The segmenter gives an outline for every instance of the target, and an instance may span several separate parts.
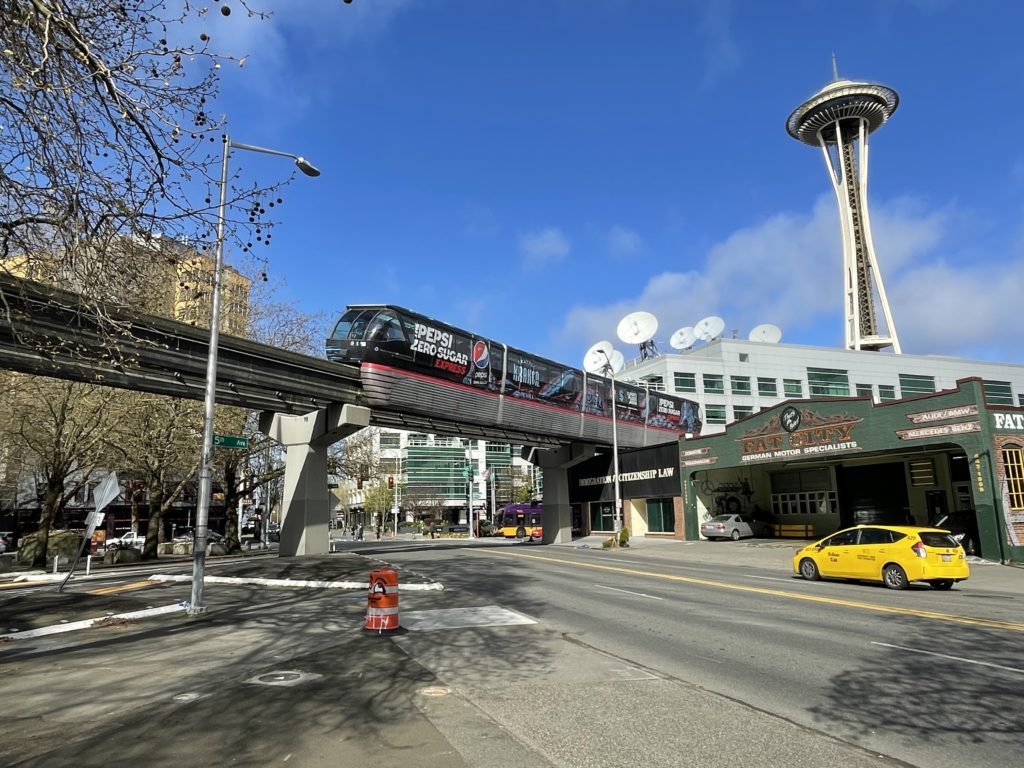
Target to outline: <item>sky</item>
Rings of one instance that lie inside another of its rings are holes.
[[[832,80],[832,55],[841,77],[887,84],[901,96],[897,112],[870,137],[869,209],[876,252],[903,352],[1022,363],[1021,305],[1024,298],[1024,102],[1022,95],[1024,4],[989,0],[646,0],[250,0],[275,16],[256,24],[235,1],[232,14],[207,16],[204,27],[218,47],[246,55],[244,65],[225,67],[220,109],[235,141],[301,154],[323,171],[316,180],[298,176],[288,187],[266,258],[281,299],[332,318],[354,303],[391,303],[577,368],[589,346],[607,338],[630,359],[638,352],[615,337],[624,315],[643,309],[659,318],[654,342],[665,352],[672,332],[715,314],[741,339],[762,322],[779,325],[784,343],[843,347],[841,244],[837,206],[820,150],[792,140],[784,128],[789,112]],[[289,175],[288,162],[236,150],[230,162],[243,181],[272,182]]]

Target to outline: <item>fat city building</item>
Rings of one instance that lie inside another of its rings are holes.
[[[948,515],[971,538],[981,558],[1003,562],[1024,562],[1024,407],[993,404],[981,378],[959,380],[951,390],[878,404],[868,397],[824,398],[785,402],[729,425],[722,434],[680,442],[679,450],[684,525],[687,538],[696,538],[700,519],[714,513],[760,509],[767,512],[778,534],[814,538],[859,523],[933,525]]]

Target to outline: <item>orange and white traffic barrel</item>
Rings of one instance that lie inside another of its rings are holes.
[[[396,631],[400,629],[399,620],[398,574],[395,570],[388,568],[382,568],[370,572],[368,602],[364,631],[382,634]]]

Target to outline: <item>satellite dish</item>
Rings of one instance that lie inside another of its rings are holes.
[[[748,340],[767,343],[778,343],[782,337],[782,330],[777,326],[773,324],[760,324],[751,330],[748,336]]]
[[[595,374],[603,374],[611,362],[616,351],[610,342],[604,340],[596,343],[589,348],[584,356],[583,364],[586,371]]]
[[[655,316],[649,312],[639,311],[628,315],[621,320],[617,328],[617,333],[622,342],[639,345],[641,359],[655,358],[658,354],[656,344],[652,339],[658,327],[658,322]]]
[[[699,321],[694,327],[694,331],[696,338],[704,341],[711,341],[720,336],[725,327],[725,322],[721,317],[715,316],[708,316]]]
[[[672,348],[679,350],[690,349],[697,339],[693,327],[683,327],[674,332],[670,338],[669,343]]]
[[[657,318],[651,313],[643,311],[638,311],[629,314],[620,321],[617,327],[617,334],[620,340],[628,344],[643,344],[651,340],[658,328]]]

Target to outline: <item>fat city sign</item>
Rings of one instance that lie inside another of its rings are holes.
[[[741,448],[741,461],[747,463],[808,456],[808,455],[855,451],[861,449],[854,438],[855,429],[864,418],[844,412],[826,415],[810,408],[801,408],[790,405],[773,415],[761,427],[747,430],[737,440]]]

